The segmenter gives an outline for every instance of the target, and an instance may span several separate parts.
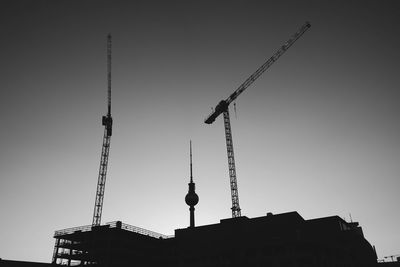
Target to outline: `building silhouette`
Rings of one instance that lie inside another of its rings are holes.
[[[308,220],[303,219],[296,211],[274,215],[270,212],[265,216],[254,218],[241,217],[220,220],[220,223],[175,230],[175,236],[167,236],[143,229],[125,224],[119,221],[96,227],[88,226],[79,227],[56,231],[54,236],[56,240],[52,263],[71,266],[97,264],[103,266],[316,266],[321,267],[339,266],[360,267],[377,265],[377,257],[374,249],[364,237],[362,229],[357,222],[347,222],[339,217],[334,216]]]
[[[182,229],[176,229],[174,236],[169,236],[126,224],[119,221],[112,222],[101,225],[89,225],[58,230],[54,232],[55,244],[51,263],[33,263],[4,260],[0,260],[0,267],[31,267],[64,265],[69,266],[85,266],[148,267],[221,267],[257,266],[280,267],[360,267],[384,266],[377,262],[377,257],[374,247],[365,239],[362,229],[357,222],[347,222],[338,216],[333,216],[306,220],[295,211],[279,214],[268,213],[264,216],[253,218],[242,216],[224,219],[215,224],[195,226],[195,206],[198,202],[199,198],[195,191],[195,185],[192,174],[192,154],[190,148],[190,181],[188,185],[188,192],[185,197],[185,201],[189,208],[189,227]]]
[[[253,218],[242,216],[224,219],[215,224],[195,226],[195,206],[198,202],[199,198],[195,191],[195,185],[192,174],[192,154],[190,148],[190,181],[188,185],[188,192],[185,197],[185,201],[189,208],[189,227],[182,229],[176,229],[174,236],[168,236],[117,221],[99,225],[89,225],[59,230],[54,233],[55,243],[51,264],[3,260],[0,259],[0,267],[31,267],[64,265],[69,266],[84,266],[149,267],[163,266],[168,267],[237,267],[241,266],[296,267],[362,267],[383,266],[383,263],[377,263],[377,257],[374,247],[365,239],[362,229],[357,222],[347,222],[338,216],[333,216],[306,220],[295,211],[278,214],[268,213],[264,216]]]
[[[250,218],[243,216],[220,220],[220,223],[200,226],[195,226],[195,206],[198,202],[199,198],[195,191],[195,186],[192,173],[192,148],[190,143],[190,181],[188,185],[188,192],[185,197],[185,201],[189,208],[189,227],[182,229],[177,229],[174,236],[167,236],[123,223],[119,221],[108,223],[104,225],[89,225],[56,231],[54,235],[55,241],[52,264],[72,266],[81,265],[119,266],[143,266],[147,267],[160,266],[183,266],[187,267],[208,266],[227,266],[232,267],[237,266],[306,267],[362,267],[377,266],[377,257],[374,249],[364,237],[362,229],[357,222],[347,222],[338,216],[334,216],[308,220],[303,219],[297,212],[277,214],[268,213],[264,217]]]

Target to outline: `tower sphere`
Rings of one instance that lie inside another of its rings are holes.
[[[194,192],[189,192],[185,197],[185,201],[187,205],[191,206],[195,206],[198,203],[199,199],[198,195]]]

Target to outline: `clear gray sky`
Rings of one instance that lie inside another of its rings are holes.
[[[279,213],[297,210],[305,219],[335,215],[360,222],[367,240],[376,247],[379,258],[400,253],[399,175],[400,171],[400,97],[399,92],[400,30],[398,1],[128,1],[79,1],[14,1],[1,1],[0,16],[1,125],[0,138],[0,257],[6,259],[50,262],[53,250],[55,230],[89,224],[92,220],[103,131],[101,116],[106,114],[106,35],[110,32],[113,37],[113,111],[114,124],[102,219],[103,223],[116,220],[165,234],[173,234],[175,229],[189,226],[189,211],[184,201],[189,180],[189,139],[193,140],[194,178],[200,201],[196,208],[196,225],[215,223],[232,215],[226,151],[222,117],[210,126],[202,122],[218,102],[227,97],[307,20],[313,25],[296,44],[238,98],[236,119],[232,108],[232,127],[242,216],[254,217],[263,216],[268,212]]]

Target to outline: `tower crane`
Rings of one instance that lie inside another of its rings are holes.
[[[100,226],[101,222],[102,209],[104,196],[106,177],[108,162],[109,155],[110,143],[112,132],[112,128],[113,120],[111,116],[111,36],[112,35],[108,34],[107,39],[107,101],[107,114],[102,117],[102,124],[104,127],[104,135],[103,139],[101,155],[100,164],[97,187],[94,210],[93,217],[92,226]]]
[[[232,205],[232,216],[233,218],[241,216],[241,210],[239,204],[239,200],[237,184],[236,169],[235,165],[233,145],[231,128],[229,110],[229,104],[233,101],[271,66],[275,61],[287,51],[289,47],[293,45],[311,26],[309,22],[305,22],[305,24],[283,45],[260,67],[248,78],[226,99],[219,102],[211,114],[203,121],[207,124],[213,123],[222,112],[224,120],[225,134],[227,150],[229,174],[231,191]]]

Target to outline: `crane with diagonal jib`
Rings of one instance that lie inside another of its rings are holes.
[[[92,226],[99,226],[101,222],[101,219],[103,203],[105,188],[106,177],[107,171],[110,143],[112,132],[112,128],[113,120],[111,116],[111,37],[110,33],[107,37],[107,109],[107,115],[102,117],[102,125],[106,127],[104,127],[104,132],[100,163],[98,178],[94,210],[93,217]]]
[[[205,124],[212,124],[222,112],[224,120],[226,144],[227,148],[228,164],[230,181],[232,204],[232,216],[233,218],[241,216],[241,210],[239,204],[239,200],[237,184],[236,169],[235,165],[233,145],[229,112],[229,104],[233,101],[247,88],[258,78],[276,61],[287,51],[289,47],[293,45],[311,26],[309,22],[306,22],[289,40],[276,51],[273,55],[235,90],[227,99],[220,101],[211,114],[205,119]]]

